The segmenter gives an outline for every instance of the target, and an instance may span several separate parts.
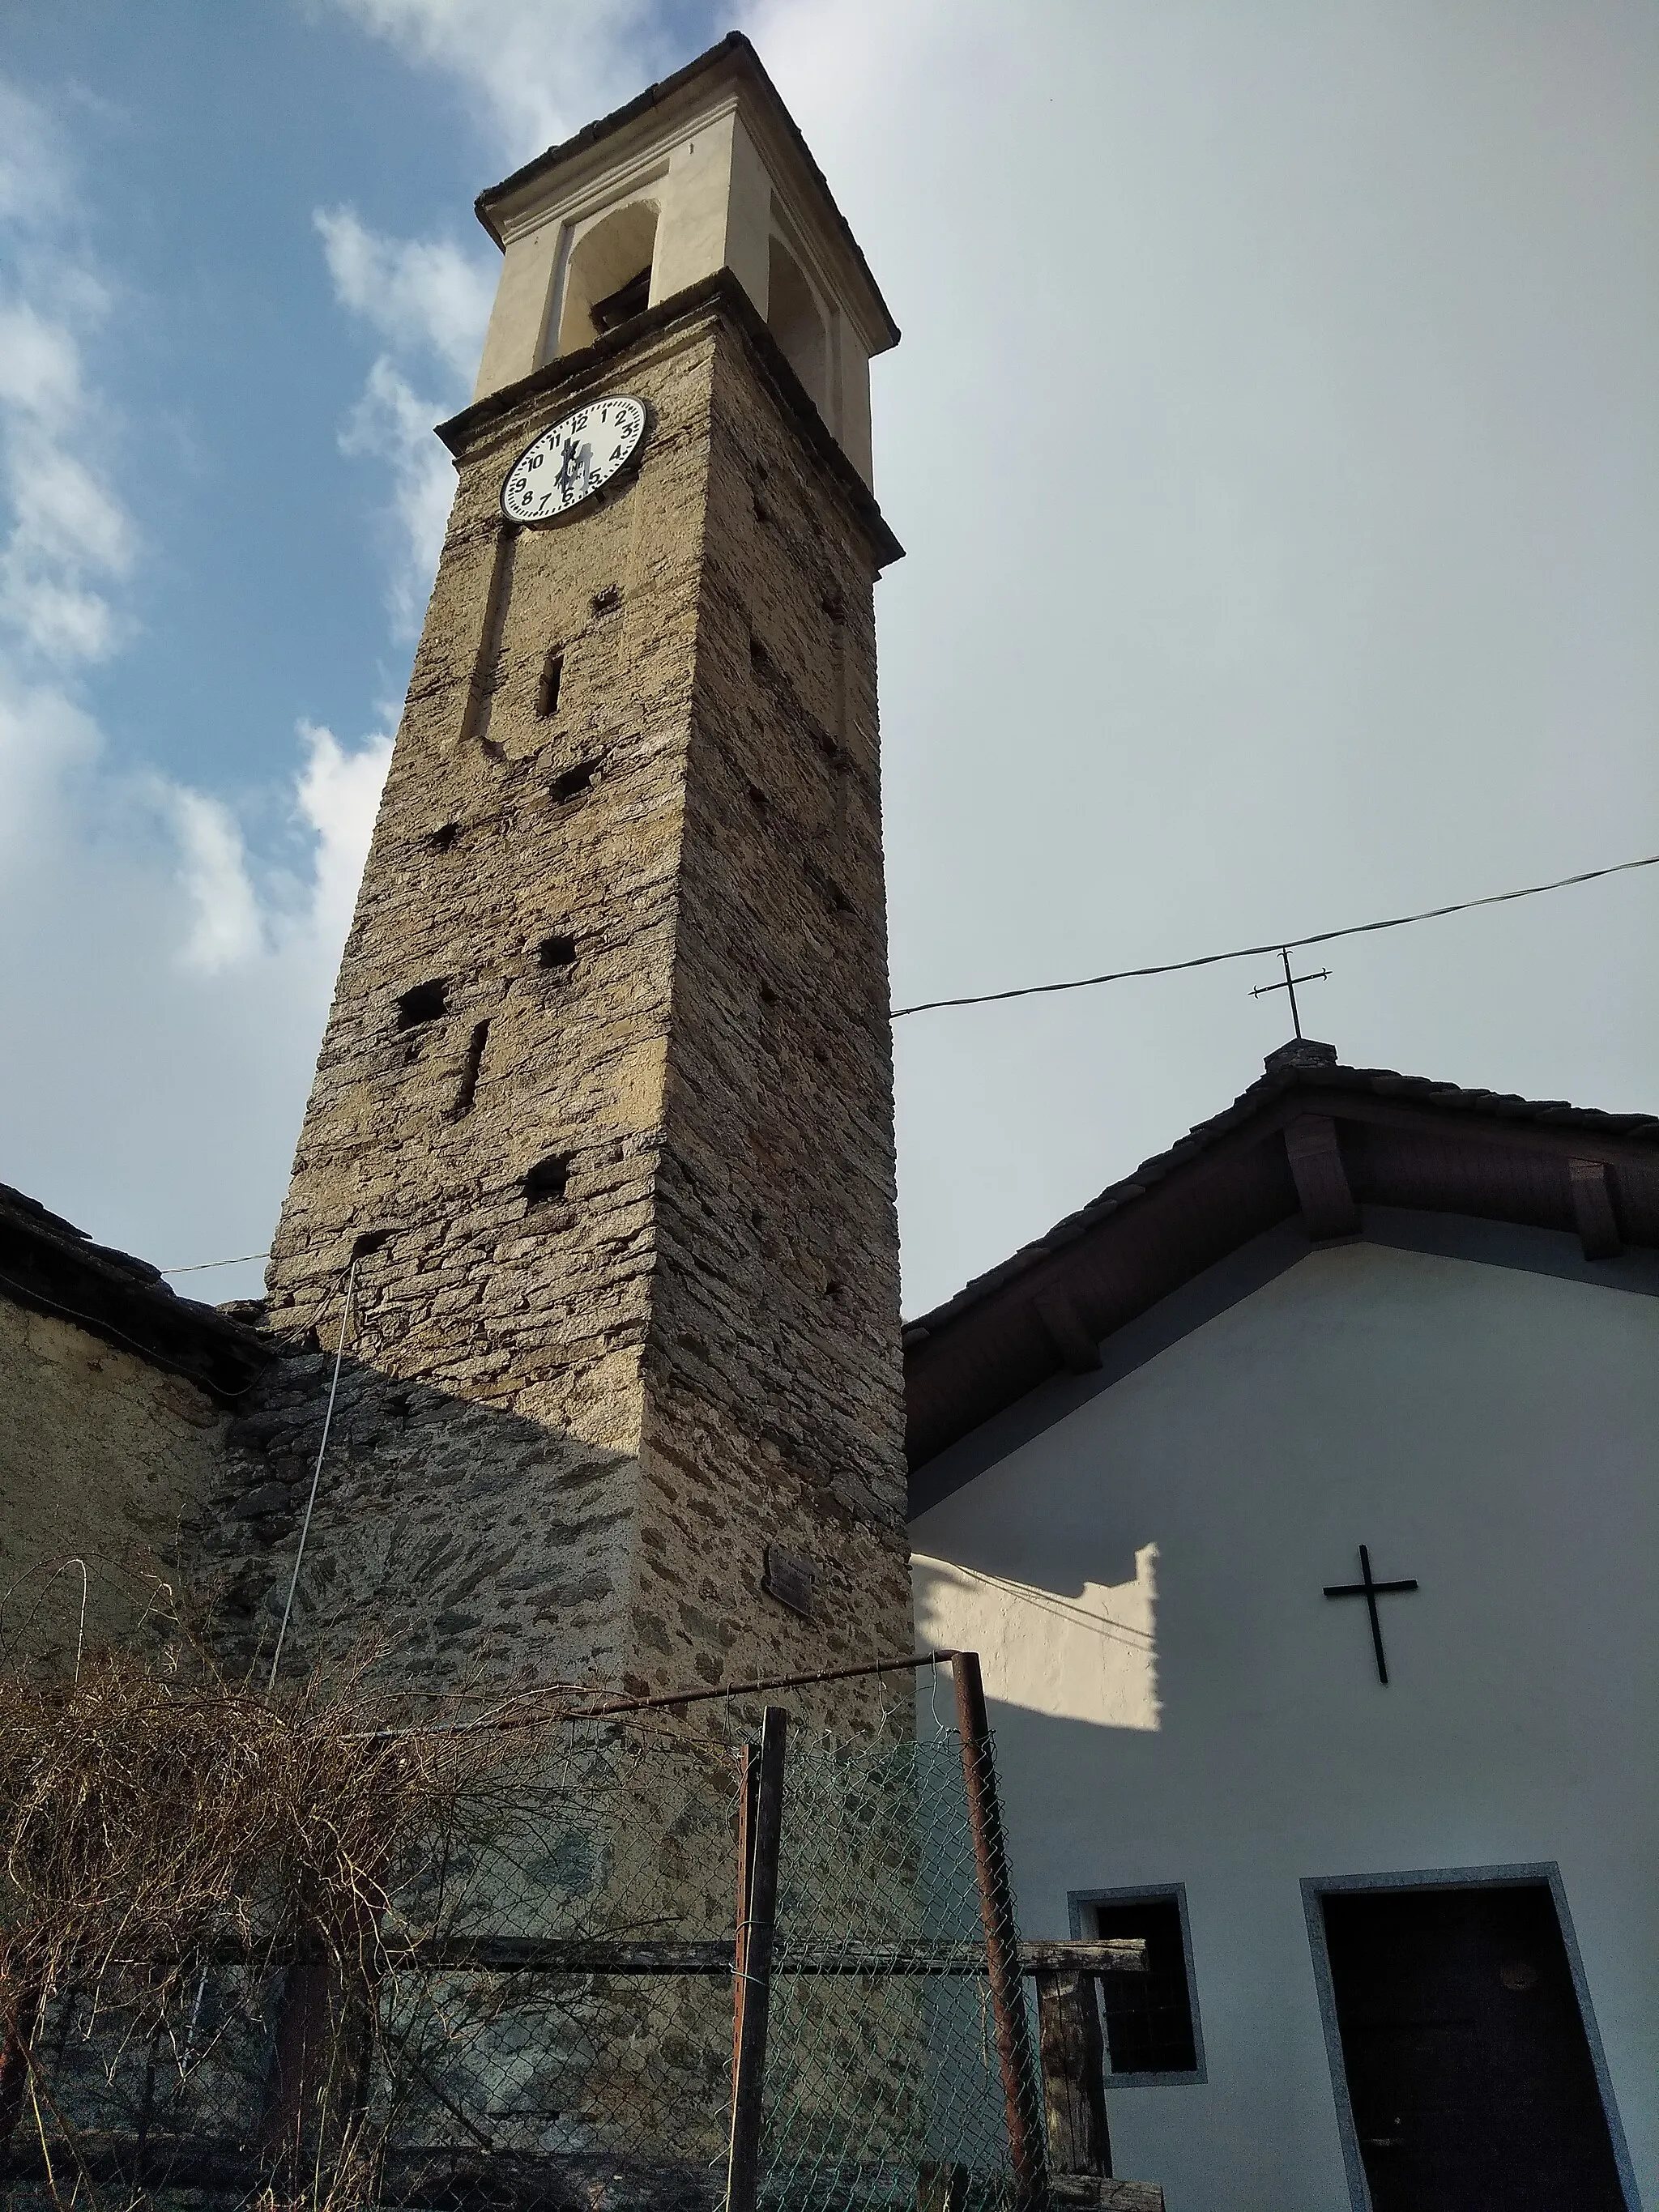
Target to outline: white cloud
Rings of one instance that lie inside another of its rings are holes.
[[[257,969],[262,963],[334,958],[349,926],[392,750],[392,738],[377,734],[349,750],[326,727],[301,721],[296,731],[302,757],[291,781],[288,811],[291,823],[303,824],[304,872],[297,879],[288,871],[252,862],[238,815],[223,800],[174,783],[155,780],[156,800],[172,818],[179,853],[174,878],[192,917],[180,954],[181,965],[210,975]]]
[[[47,321],[27,301],[0,302],[0,404],[19,410],[40,422],[70,421],[81,401],[80,349],[67,328]]]
[[[384,518],[391,569],[386,601],[397,634],[407,637],[419,628],[455,486],[448,456],[434,434],[434,423],[463,404],[487,325],[496,273],[495,262],[465,254],[450,240],[392,238],[367,228],[350,209],[318,210],[313,217],[338,303],[368,325],[391,349],[377,356],[340,434],[341,450],[349,456],[380,459],[391,471]],[[410,356],[438,372],[445,390],[441,399],[423,398],[412,384]]]
[[[223,802],[187,787],[173,786],[165,793],[174,816],[181,852],[179,878],[195,917],[181,952],[183,965],[214,975],[251,958],[263,947],[258,902],[249,878],[241,829]]]
[[[398,350],[428,349],[457,379],[468,380],[476,368],[495,290],[499,257],[465,253],[451,240],[394,239],[366,228],[350,208],[317,210],[314,218],[338,301],[363,318]]]
[[[302,725],[286,795],[288,865],[279,866],[252,852],[237,811],[221,799],[149,772],[124,774],[112,764],[90,720],[48,686],[25,695],[0,693],[0,1020],[10,1045],[0,1061],[0,1176],[54,1205],[103,1237],[169,1266],[261,1249],[274,1223],[391,744],[383,735],[348,749],[326,730]],[[256,1292],[262,1270],[256,1265],[179,1286],[211,1298]]]
[[[19,88],[0,77],[0,222],[26,229],[58,216],[67,191],[67,167],[58,137],[42,108]]]
[[[392,752],[392,738],[383,734],[368,738],[356,751],[348,751],[327,728],[301,722],[299,732],[308,756],[295,790],[297,809],[316,838],[312,888],[306,908],[306,928],[325,945],[342,941],[349,926]]]
[[[25,655],[65,667],[100,659],[111,652],[124,629],[106,588],[130,573],[138,543],[131,519],[112,486],[102,447],[109,435],[103,416],[90,403],[82,371],[82,336],[101,314],[106,297],[94,275],[66,263],[47,267],[41,278],[43,300],[0,292],[0,508],[4,510],[4,534],[0,542],[0,626]]]
[[[149,769],[118,769],[77,688],[80,670],[118,647],[130,628],[120,590],[138,557],[139,532],[118,493],[103,425],[111,416],[87,375],[88,338],[110,309],[107,287],[67,230],[50,228],[69,167],[48,115],[0,80],[0,218],[14,272],[0,300],[0,1175],[82,1221],[98,1235],[171,1264],[258,1248],[269,1235],[391,748],[384,735],[348,749],[325,728],[301,725],[275,860],[251,849],[240,805]],[[185,1285],[213,1298],[257,1289],[258,1266]]]
[[[395,238],[368,229],[350,207],[317,210],[313,218],[338,303],[372,330],[382,346],[340,436],[346,454],[380,460],[390,471],[384,514],[390,567],[387,606],[398,635],[412,635],[423,611],[453,490],[453,470],[431,434],[434,422],[466,404],[500,269],[493,250],[471,253],[450,240]],[[601,12],[572,0],[336,0],[343,14],[415,64],[446,73],[463,89],[501,145],[502,167],[513,166],[637,91],[656,66],[666,66],[663,10],[657,0],[614,0]],[[425,396],[435,371],[440,396]]]
[[[582,0],[336,0],[343,13],[414,63],[449,74],[460,84],[502,142],[504,166],[517,164],[638,91],[653,75],[668,65],[663,9],[655,0],[610,0],[599,9]]]
[[[417,631],[429,592],[454,491],[454,472],[448,453],[434,434],[434,424],[447,410],[417,396],[401,369],[386,355],[374,361],[363,390],[340,434],[340,449],[349,456],[374,458],[388,465],[391,478],[384,516],[390,566],[386,605],[397,635],[409,638]]]

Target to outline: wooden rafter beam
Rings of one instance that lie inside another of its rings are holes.
[[[1569,1180],[1575,1223],[1585,1258],[1595,1261],[1617,1256],[1622,1249],[1622,1239],[1613,1206],[1609,1173],[1603,1162],[1573,1158],[1569,1163]]]
[[[1316,1241],[1356,1234],[1360,1227],[1359,1212],[1349,1184],[1334,1120],[1324,1115],[1304,1114],[1290,1123],[1285,1132],[1285,1148],[1304,1222],[1310,1237]]]

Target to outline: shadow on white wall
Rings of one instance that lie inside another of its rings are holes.
[[[1158,1731],[1161,1723],[1156,1643],[1158,1545],[1152,1542],[1136,1550],[1134,1579],[1117,1585],[1083,1582],[1077,1595],[1065,1595],[918,1553],[913,1559],[913,1583],[919,1646],[923,1649],[970,1648],[979,1650],[988,1695],[994,1700],[1054,1717],[1143,1731]]]

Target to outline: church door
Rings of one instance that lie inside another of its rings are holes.
[[[1455,1888],[1325,1893],[1322,1906],[1345,2069],[1373,2212],[1625,2212],[1609,2134],[1551,1892],[1544,1882]]]

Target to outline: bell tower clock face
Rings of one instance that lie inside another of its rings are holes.
[[[526,525],[561,520],[594,503],[641,450],[648,426],[645,404],[629,395],[590,401],[556,421],[520,455],[505,477],[501,495],[501,510],[507,520]]]

